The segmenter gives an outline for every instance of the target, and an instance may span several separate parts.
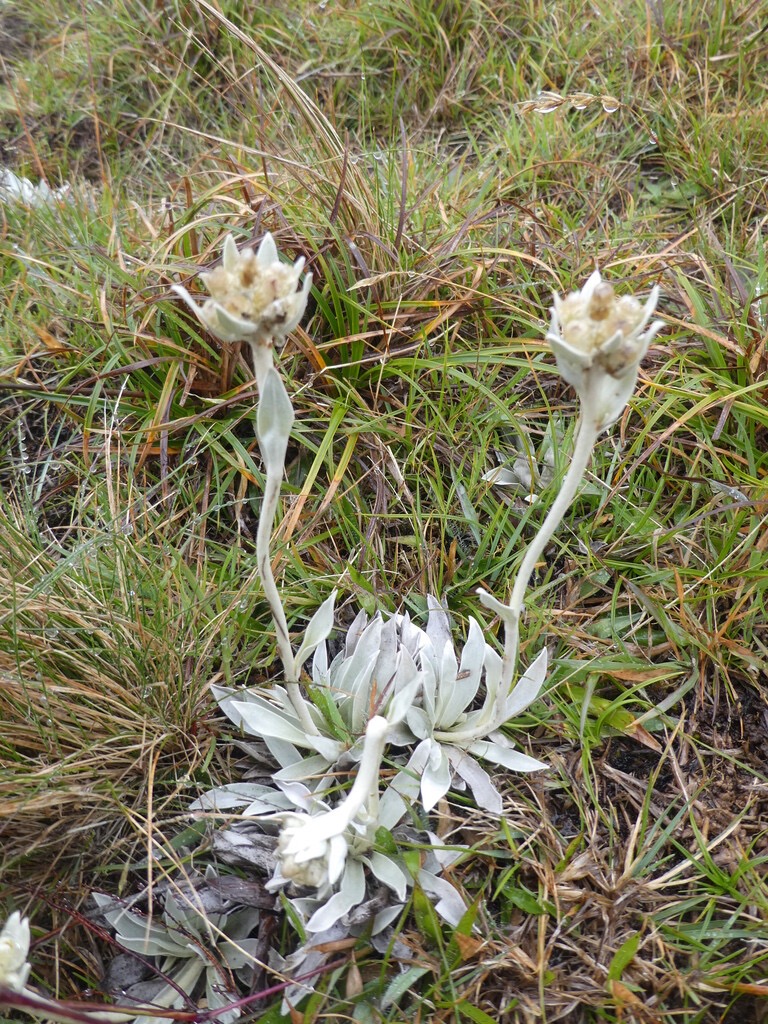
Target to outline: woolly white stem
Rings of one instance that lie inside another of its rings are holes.
[[[257,563],[264,593],[275,624],[277,646],[283,666],[286,691],[302,726],[309,735],[319,735],[318,730],[311,717],[306,703],[301,694],[286,617],[272,570],[270,552],[271,536],[281,489],[285,455],[288,439],[287,434],[283,439],[282,451],[276,458],[274,452],[268,451],[258,427],[258,409],[256,433],[266,468],[266,477],[257,530],[256,544],[257,550]],[[250,342],[256,376],[260,405],[263,398],[265,387],[269,373],[273,372],[272,345]]]
[[[371,804],[378,801],[379,785],[379,772],[384,751],[389,724],[388,720],[382,716],[375,716],[370,719],[366,728],[363,751],[356,777],[347,797],[337,810],[345,809],[348,824],[359,812],[366,803],[372,814],[375,809]]]
[[[371,818],[376,816],[379,792],[379,772],[384,751],[389,724],[388,720],[381,716],[375,716],[370,719],[366,728],[363,750],[357,773],[350,791],[342,803],[324,814],[310,819],[307,828],[311,830],[312,840],[317,841],[342,833],[366,805]]]
[[[504,707],[515,671],[519,646],[519,628],[525,594],[532,573],[539,558],[573,500],[588,465],[600,431],[592,418],[582,412],[577,425],[574,449],[569,467],[558,494],[537,534],[528,548],[515,580],[505,620],[505,643],[500,686],[497,695],[493,728],[500,728],[504,719]]]

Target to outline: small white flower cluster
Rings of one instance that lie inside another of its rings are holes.
[[[263,345],[281,344],[290,332],[295,329],[304,313],[313,276],[306,273],[300,290],[298,284],[305,262],[303,256],[292,265],[281,263],[272,234],[266,233],[256,253],[250,248],[238,249],[231,235],[224,242],[222,264],[211,271],[199,274],[211,295],[200,307],[184,286],[174,285],[173,289],[190,307],[209,331],[225,343],[243,340]]]
[[[289,812],[282,816],[282,826],[278,839],[276,850],[280,882],[289,881],[298,886],[320,889],[325,883],[332,885],[342,876],[348,849],[348,844],[343,834],[338,832],[326,839],[319,837],[312,832],[310,819],[298,814]]]
[[[616,296],[613,285],[601,279],[599,272],[595,272],[582,290],[573,292],[565,298],[555,297],[555,311],[563,343],[583,353],[600,352],[607,342],[619,335],[630,337],[644,327],[653,311],[655,300],[647,311],[634,296]]]

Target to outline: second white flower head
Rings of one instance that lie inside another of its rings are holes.
[[[333,885],[343,873],[351,839],[357,852],[364,847],[370,847],[377,822],[379,771],[390,723],[383,716],[374,716],[367,724],[361,759],[354,782],[345,799],[333,809],[314,815],[290,812],[281,814],[282,826],[277,846],[278,873],[267,886],[277,887],[289,879],[299,885],[322,889]]]
[[[547,335],[563,378],[576,389],[584,408],[584,414],[592,417],[597,430],[605,429],[620,416],[635,387],[639,365],[651,342],[662,325],[661,321],[650,322],[659,298],[660,290],[655,285],[645,305],[632,296],[617,297],[611,284],[602,280],[599,271],[594,271],[582,289],[562,298],[555,294],[550,330]]]

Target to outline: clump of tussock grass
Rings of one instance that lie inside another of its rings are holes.
[[[2,527],[17,560],[2,566],[2,665],[0,695],[5,730],[2,739],[4,860],[8,870],[19,860],[47,856],[54,847],[60,866],[68,856],[89,858],[94,865],[133,813],[153,815],[153,801],[176,808],[189,774],[201,766],[210,751],[212,736],[196,730],[204,716],[204,679],[187,642],[198,630],[196,601],[156,575],[117,537],[93,535],[91,542],[55,555],[28,536],[28,526],[13,507],[3,506]],[[76,828],[61,827],[75,818]],[[91,833],[84,847],[83,833]]]

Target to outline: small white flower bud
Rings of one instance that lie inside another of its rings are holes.
[[[589,352],[593,342],[594,330],[594,326],[587,320],[575,319],[562,324],[563,336],[566,340],[573,348],[583,352]]]
[[[313,818],[297,814],[286,814],[278,840],[276,852],[282,876],[300,886],[319,888],[329,880],[329,870],[330,840],[322,839],[318,841],[312,836]]]
[[[589,318],[593,321],[598,321],[605,320],[610,314],[614,303],[615,297],[613,288],[608,282],[601,282],[594,290],[588,304],[587,311]]]
[[[21,992],[24,988],[31,968],[27,962],[30,940],[30,931],[28,919],[22,918],[18,910],[9,917],[0,934],[0,987],[4,986],[16,992]]]

